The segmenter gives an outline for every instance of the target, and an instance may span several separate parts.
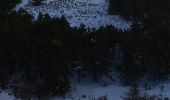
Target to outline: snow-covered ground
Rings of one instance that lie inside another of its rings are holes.
[[[47,13],[52,17],[60,17],[64,15],[72,27],[79,27],[82,22],[86,27],[94,28],[98,28],[102,26],[111,25],[112,25],[119,29],[129,29],[131,24],[130,22],[125,20],[119,16],[117,15],[109,15],[108,12],[108,4],[107,0],[45,0],[41,6],[36,6],[36,7],[31,5],[30,0],[21,0],[23,1],[19,4],[15,6],[17,7],[14,9],[18,10],[19,8],[23,8],[31,14],[32,14],[36,19],[39,13],[43,13],[43,14]]]
[[[149,95],[159,95],[157,96],[162,95],[164,97],[169,97],[170,99],[170,82],[165,82],[164,84],[160,84],[152,88],[151,90],[145,92],[148,92]]]
[[[0,94],[0,100],[14,100],[14,96],[8,94],[7,91],[2,91]]]
[[[111,83],[106,85],[103,83],[99,83],[88,81],[84,82],[84,81],[80,83],[78,82],[74,82],[71,84],[72,88],[72,91],[71,92],[67,94],[65,98],[58,98],[58,97],[51,99],[54,100],[62,100],[60,99],[65,100],[98,100],[100,97],[107,96],[108,100],[122,100],[123,97],[126,92],[127,92],[128,88],[129,87],[124,87],[119,84],[115,83]]]
[[[66,97],[62,98],[57,97],[52,99],[53,100],[99,100],[100,97],[107,96],[108,100],[123,100],[123,99],[126,95],[128,91],[129,87],[125,87],[121,85],[120,84],[120,83],[115,81],[115,82],[110,83],[106,85],[103,83],[99,83],[88,81],[79,83],[74,81],[73,83],[72,81],[72,88],[73,88],[71,92],[66,95]],[[146,93],[151,96],[159,96],[163,98],[166,97],[170,98],[170,83],[168,82],[163,85],[164,89],[162,91],[162,85],[158,85],[154,87],[149,90],[146,90],[142,87],[139,88],[141,92],[141,94]]]
[[[123,100],[123,96],[124,98],[127,92],[129,87],[125,87],[121,86],[118,82],[113,82],[106,85],[104,83],[100,83],[89,81],[85,81],[79,82],[75,81],[71,83],[72,89],[65,97],[54,97],[49,100],[99,100],[97,99],[103,96],[107,96],[108,100]],[[141,87],[140,89],[143,93],[146,92],[150,95],[155,95],[165,97],[169,97],[170,99],[170,83],[165,83],[164,85],[164,89],[162,92],[161,85],[156,85],[158,86],[154,87],[150,90],[145,90]],[[0,100],[17,100],[11,95],[7,95],[9,94],[5,91],[4,91],[0,93]]]

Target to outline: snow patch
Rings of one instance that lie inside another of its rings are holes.
[[[167,83],[160,84],[148,91],[145,92],[148,92],[149,95],[158,95],[159,96],[160,95],[164,97],[169,97],[170,99],[170,83],[169,82],[165,82]]]
[[[30,2],[28,1],[30,0],[21,0],[21,2],[20,3],[16,5],[15,10],[18,10],[23,7]]]
[[[0,94],[0,100],[14,100],[14,96],[10,95],[5,91],[2,91]]]
[[[80,82],[76,81],[77,80],[72,80],[71,85],[72,88],[70,92],[65,95],[67,96],[63,97],[54,97],[49,100],[93,100],[103,96],[107,96],[108,100],[123,100],[123,97],[125,97],[129,87],[125,87],[121,86],[119,82],[109,82],[111,83],[106,84],[103,82],[96,82],[88,80]],[[152,88],[150,89],[152,90],[144,90],[141,86],[140,89],[143,94],[145,92],[152,96],[155,95],[163,97],[169,97],[170,99],[170,83],[168,82],[169,83],[160,84]],[[9,95],[7,91],[2,91],[0,94],[0,100],[13,100],[17,99],[12,95]],[[163,90],[162,88],[163,85]]]
[[[55,97],[51,100],[62,100],[60,99],[65,100],[96,100],[96,99],[101,97],[103,96],[107,96],[108,100],[122,100],[123,97],[126,92],[127,92],[128,88],[129,87],[124,87],[120,85],[115,82],[114,84],[114,82],[111,84],[107,84],[107,85],[103,83],[99,83],[90,81],[84,81],[86,82],[82,81],[84,82],[72,82],[71,84],[72,88],[71,92],[66,95],[67,96],[63,98]]]
[[[16,6],[16,10],[20,9],[18,8],[23,8],[31,14],[36,18],[37,18],[39,13],[45,14],[47,13],[52,17],[60,17],[64,15],[72,27],[79,27],[81,23],[85,25],[87,27],[94,28],[98,28],[102,26],[112,25],[119,29],[130,29],[131,22],[125,20],[119,16],[117,15],[109,15],[107,9],[108,11],[108,2],[105,0],[44,0],[42,5],[40,6],[32,6],[29,1],[30,0],[22,0],[22,2]]]

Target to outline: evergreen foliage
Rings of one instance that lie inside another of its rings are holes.
[[[22,9],[17,12],[13,11],[9,12],[13,6],[12,2],[3,1],[3,6],[0,6],[0,11],[2,11],[0,15],[0,88],[6,89],[10,88],[15,95],[15,96],[26,99],[35,96],[39,98],[43,98],[43,96],[64,95],[69,91],[70,87],[69,77],[74,73],[78,73],[80,79],[82,79],[85,72],[86,77],[90,77],[95,80],[100,80],[102,76],[110,77],[109,73],[117,70],[124,85],[131,85],[135,82],[139,81],[145,77],[149,81],[157,83],[168,79],[168,75],[170,74],[170,18],[167,6],[163,6],[155,1],[154,5],[157,5],[161,9],[156,9],[156,6],[149,10],[149,16],[141,18],[140,20],[138,12],[143,14],[144,11],[138,11],[138,6],[130,15],[132,14],[135,20],[130,31],[124,31],[118,30],[111,26],[103,27],[97,30],[89,31],[88,32],[82,24],[80,28],[71,28],[64,16],[60,18],[51,18],[47,15],[40,14],[36,21],[32,21],[32,16]],[[125,1],[119,0],[125,3],[125,8],[130,6]],[[120,1],[114,0],[115,3]],[[141,3],[136,1],[133,3]],[[145,6],[146,1],[143,1]],[[168,4],[168,1],[163,2]]]

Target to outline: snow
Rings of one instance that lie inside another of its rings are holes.
[[[74,80],[71,83],[71,87],[72,87],[71,91],[68,93],[67,93],[65,97],[53,97],[49,100],[95,100],[91,98],[93,98],[97,99],[103,96],[107,96],[108,100],[123,100],[122,98],[125,96],[128,91],[128,87],[121,86],[119,82],[115,81],[114,82],[110,82],[106,85],[105,86],[104,82],[96,82],[88,80],[79,82]],[[153,96],[154,95],[165,97],[169,97],[170,99],[170,83],[168,82],[163,84],[164,87],[163,91],[162,88],[161,90],[162,84],[160,84],[152,88],[150,89],[152,90],[144,90],[141,86],[140,89],[142,92],[143,93],[148,93],[148,94]],[[7,91],[2,91],[0,94],[0,100],[15,100],[15,97],[11,95],[8,94]]]
[[[7,91],[2,91],[0,94],[0,100],[14,100],[14,96],[8,94]]]
[[[108,12],[108,2],[105,0],[45,0],[41,6],[32,6],[29,2],[29,0],[22,0],[22,2],[16,6],[16,10],[20,9],[18,8],[23,8],[31,14],[32,14],[36,19],[39,13],[45,14],[47,13],[52,17],[60,17],[64,15],[72,27],[79,27],[81,24],[82,23],[87,27],[94,28],[98,28],[102,26],[112,25],[119,29],[130,29],[130,25],[131,25],[130,21],[127,21],[122,18],[118,15],[109,15]]]
[[[107,96],[108,100],[123,100],[123,99],[126,95],[128,91],[129,87],[125,87],[120,85],[120,83],[116,82],[108,83],[106,87],[103,83],[99,83],[90,81],[85,81],[87,82],[72,82],[71,84],[72,88],[71,92],[66,95],[66,97],[54,97],[52,100],[84,100],[92,100],[97,99],[103,96]],[[140,86],[141,93],[147,93],[151,96],[155,96],[168,97],[170,98],[170,83],[166,83],[165,85],[164,83],[164,89],[162,92],[161,85],[161,84],[158,85],[154,87],[150,90],[145,90],[141,87]],[[90,99],[90,98],[94,98],[95,99]],[[85,96],[84,98],[82,97]]]
[[[28,1],[30,0],[23,0],[18,4],[16,5],[15,9],[18,10],[23,7],[30,2]]]
[[[110,84],[109,84],[106,86],[102,85],[104,84],[93,82],[84,82],[78,83],[80,82],[75,82],[70,85],[73,87],[73,88],[71,92],[67,94],[65,98],[62,98],[62,100],[91,100],[96,99],[103,96],[107,96],[108,100],[113,100],[114,97],[114,100],[122,100],[122,98],[127,91],[128,90],[127,87],[120,86],[119,84],[114,84],[116,83]],[[51,99],[53,100],[61,100],[61,98],[56,98],[58,97]],[[84,98],[82,97],[85,96]]]
[[[165,82],[167,83],[157,85],[157,86],[148,91],[145,92],[148,92],[149,95],[159,95],[157,96],[162,95],[164,97],[169,97],[170,99],[170,83],[169,82]]]

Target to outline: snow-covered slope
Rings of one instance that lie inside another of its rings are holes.
[[[31,0],[22,0],[22,2],[16,6],[16,10],[20,9],[18,8],[23,8],[26,10],[36,18],[40,12],[44,14],[47,13],[52,17],[60,17],[64,15],[69,22],[72,27],[78,27],[82,23],[87,27],[94,28],[98,28],[101,26],[112,25],[120,29],[129,29],[131,23],[122,19],[120,16],[116,15],[109,15],[107,11],[108,9],[108,4],[107,0],[47,0],[43,1],[44,4],[36,7],[31,5],[29,1]]]

